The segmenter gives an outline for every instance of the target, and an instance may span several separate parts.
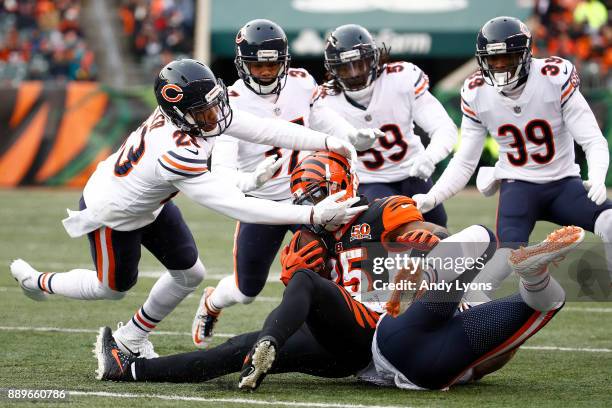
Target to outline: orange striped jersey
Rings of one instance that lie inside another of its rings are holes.
[[[406,171],[397,165],[423,152],[424,148],[419,136],[414,135],[415,105],[429,89],[429,77],[417,66],[408,62],[395,62],[384,66],[378,78],[374,81],[371,99],[367,107],[357,105],[345,97],[343,92],[335,93],[326,89],[324,84],[321,88],[314,103],[325,105],[338,113],[356,128],[379,128],[386,133],[386,137],[377,140],[371,149],[359,153],[360,160],[356,169],[361,183],[382,182],[395,182],[406,178]],[[440,123],[444,122],[445,118],[440,118]],[[450,141],[451,148],[455,141]]]
[[[363,292],[372,291],[372,281],[368,271],[372,270],[372,262],[375,257],[387,257],[387,250],[380,244],[388,233],[407,223],[424,220],[422,214],[417,210],[415,202],[411,198],[404,196],[392,196],[378,199],[369,204],[369,208],[350,223],[346,225],[333,237],[326,236],[326,244],[334,256],[335,262],[332,278],[341,285],[356,299],[361,301]],[[383,312],[385,301],[379,302],[363,301],[369,308],[377,312]]]
[[[461,91],[461,109],[463,114],[462,129],[462,138],[477,138],[483,141],[488,133],[499,145],[499,157],[494,175],[499,179],[516,179],[539,183],[552,181],[571,176],[579,176],[579,167],[575,162],[573,137],[570,131],[570,126],[579,131],[575,138],[587,139],[590,134],[600,138],[602,134],[589,123],[580,124],[575,122],[580,115],[576,113],[578,109],[571,115],[572,104],[582,98],[576,98],[580,81],[575,68],[570,61],[555,56],[547,58],[535,58],[531,60],[528,77],[518,98],[510,98],[503,95],[494,87],[486,83],[479,71],[466,79]],[[476,149],[470,159],[477,161],[481,152]],[[572,123],[566,123],[566,117],[571,118]]]

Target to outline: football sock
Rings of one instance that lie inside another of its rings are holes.
[[[46,292],[56,294],[75,299],[91,300],[106,299],[118,299],[124,296],[123,292],[114,291],[104,286],[98,279],[97,272],[92,270],[80,269],[75,269],[68,272],[48,274],[43,274],[38,278],[40,288]]]
[[[186,297],[195,290],[195,287],[186,287],[177,283],[175,278],[169,272],[165,272],[157,281],[154,285],[147,299],[143,305],[122,329],[126,337],[132,340],[137,340],[147,337],[149,332],[154,329],[159,322],[164,318]]]
[[[555,279],[549,274],[547,267],[542,273],[534,276],[524,276],[518,272],[520,277],[519,288],[519,292],[525,303],[535,310],[542,311],[547,311],[556,309],[562,306],[565,300],[565,293],[563,289]]]
[[[236,279],[233,274],[222,279],[217,285],[210,298],[208,305],[214,310],[219,310],[233,305],[238,303],[245,304],[251,303],[256,298],[254,297],[246,296],[242,294],[236,283]]]
[[[595,222],[594,229],[594,233],[600,237],[604,243],[604,247],[607,267],[610,280],[612,283],[612,210],[609,209],[602,212],[597,218]]]
[[[513,272],[508,262],[508,258],[511,248],[498,248],[496,252],[472,282],[478,285],[473,287],[482,288],[489,285],[490,290],[469,290],[465,296],[466,301],[472,306],[486,302],[492,299],[495,292],[500,287],[502,282]]]

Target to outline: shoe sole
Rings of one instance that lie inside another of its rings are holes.
[[[266,340],[258,344],[253,354],[251,364],[254,368],[254,371],[250,374],[244,377],[240,378],[239,389],[254,390],[258,387],[266,374],[270,369],[275,360],[276,354],[276,348],[270,341]]]
[[[561,258],[565,253],[578,246],[586,234],[582,228],[574,226],[568,226],[556,230],[549,234],[545,240],[541,243],[530,247],[522,248],[512,251],[508,259],[508,261],[512,267],[521,268],[527,265],[520,265],[528,260],[534,260],[534,263],[540,261],[542,257],[552,256],[552,258],[545,262],[553,262]]]
[[[96,342],[94,344],[94,348],[92,351],[94,355],[97,359],[98,367],[95,372],[97,380],[103,380],[103,376],[106,371],[105,357],[104,354],[103,340],[107,330],[111,330],[106,327],[101,327],[96,338]]]
[[[202,320],[197,317],[202,314],[201,311],[207,313],[206,307],[205,303],[207,298],[211,295],[213,291],[208,292],[209,286],[205,290],[204,294],[200,300],[192,325],[192,341],[196,348],[201,349],[207,349],[212,340],[213,336],[205,337],[200,337],[199,335],[201,328]]]

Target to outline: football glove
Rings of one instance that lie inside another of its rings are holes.
[[[262,186],[266,182],[271,179],[278,170],[287,160],[288,156],[279,158],[277,161],[278,155],[273,155],[266,158],[261,162],[259,163],[254,171],[249,173],[242,173],[238,182],[238,187],[245,193],[256,189]]]
[[[341,225],[345,224],[358,214],[366,210],[369,206],[365,205],[355,207],[351,207],[361,199],[358,197],[352,197],[343,201],[336,201],[343,198],[346,194],[346,190],[343,190],[334,194],[330,195],[315,205],[312,209],[310,219],[312,225],[325,225],[329,224],[336,225]]]
[[[428,180],[435,169],[435,164],[431,158],[425,153],[421,153],[412,158],[405,162],[400,165],[401,168],[406,169],[409,177],[417,177],[424,180]]]
[[[326,150],[340,154],[345,157],[351,161],[351,163],[356,163],[357,159],[357,154],[354,146],[348,142],[337,137],[332,136],[328,136],[325,140],[325,144]]]
[[[416,229],[407,232],[398,237],[393,241],[388,243],[386,245],[391,252],[402,252],[414,249],[425,252],[427,252],[434,248],[440,241],[440,238],[432,233],[431,231],[423,229]]]
[[[357,151],[363,151],[371,148],[377,139],[386,136],[384,132],[378,129],[374,128],[366,128],[362,129],[355,129],[348,134],[348,139]]]
[[[299,230],[294,235],[289,245],[285,246],[281,254],[281,264],[282,268],[280,280],[287,286],[290,279],[297,270],[304,269],[313,269],[324,264],[324,248],[321,247],[318,241],[312,241],[310,242],[300,249],[297,249],[301,234]]]
[[[592,201],[597,205],[601,205],[606,201],[607,197],[607,192],[605,184],[602,182],[594,182],[590,180],[585,180],[587,181],[583,181],[583,185],[588,192],[588,198]]]
[[[426,213],[430,211],[437,205],[436,200],[434,196],[428,193],[429,194],[417,194],[411,197],[417,203],[417,208],[422,214]]]

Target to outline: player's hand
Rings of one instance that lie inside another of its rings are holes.
[[[431,231],[423,229],[416,229],[414,230],[408,231],[397,237],[394,241],[389,243],[388,246],[392,252],[401,252],[415,249],[420,251],[427,252],[431,250],[440,242],[440,238],[433,234]]]
[[[263,160],[261,163],[259,163],[253,173],[256,188],[260,187],[266,182],[271,179],[276,172],[287,160],[289,156],[281,157],[279,160],[277,155],[272,155]]]
[[[339,201],[346,195],[346,191],[343,190],[327,197],[312,208],[311,217],[311,224],[315,225],[319,224],[324,225],[328,224],[339,225],[345,224],[358,214],[366,210],[369,206],[365,205],[354,207],[351,206],[359,201],[359,197],[353,197],[343,201]]]
[[[601,182],[594,182],[590,180],[585,180],[587,181],[583,181],[583,185],[588,192],[588,198],[592,200],[596,205],[601,205],[606,201],[607,197],[607,192],[606,188],[605,183]]]
[[[296,249],[299,241],[300,232],[298,231],[293,237],[289,245],[285,246],[281,253],[281,264],[282,268],[280,280],[287,286],[290,279],[297,270],[304,269],[313,269],[323,264],[324,262],[324,256],[323,258],[324,249],[320,246],[318,241],[312,241],[300,249]]]
[[[434,196],[430,194],[417,194],[411,197],[417,203],[417,209],[423,214],[428,212],[432,210],[437,204]]]
[[[350,142],[355,148],[358,151],[363,151],[371,148],[377,139],[385,136],[384,132],[378,129],[374,128],[366,128],[362,129],[356,129],[349,133],[348,138]]]
[[[350,160],[352,164],[357,162],[357,154],[354,146],[349,142],[333,136],[328,136],[325,140],[325,145],[327,150],[333,152],[340,154]]]
[[[408,176],[413,177],[417,177],[425,180],[429,179],[431,175],[435,169],[435,163],[431,160],[427,154],[421,153],[401,164],[400,167],[407,170]]]

